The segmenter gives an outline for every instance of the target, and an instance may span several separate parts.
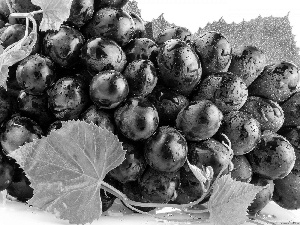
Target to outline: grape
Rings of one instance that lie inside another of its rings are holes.
[[[251,95],[267,98],[276,102],[282,102],[288,99],[293,94],[297,92],[299,87],[300,81],[300,77],[299,68],[292,63],[283,61],[273,65],[269,65],[265,67],[261,75],[248,87],[250,96]]]
[[[47,32],[43,40],[43,53],[48,56],[56,63],[62,67],[70,67],[77,63],[79,59],[81,49],[85,41],[84,36],[76,29],[68,26],[62,25],[58,31],[47,31]]]
[[[157,111],[155,108],[148,100],[140,98],[129,98],[124,104],[117,108],[114,114],[115,123],[119,131],[126,137],[134,141],[145,140],[151,136],[155,132],[157,128],[159,123],[159,119]]]
[[[0,192],[4,190],[10,185],[11,185],[14,173],[14,169],[13,166],[10,165],[5,158],[5,157],[0,151]]]
[[[130,0],[95,0],[95,9],[97,10],[104,7],[110,7],[121,8]]]
[[[253,170],[253,172],[258,174],[262,177],[268,179],[281,179],[288,175],[291,171],[295,164],[296,157],[295,156],[295,151],[292,145],[282,136],[274,132],[270,131],[264,131],[262,134],[261,140],[258,144],[255,149],[248,153],[247,156]]]
[[[10,97],[6,91],[3,87],[0,87],[0,124],[10,115],[12,108],[12,103],[10,99]]]
[[[150,60],[136,60],[128,64],[123,74],[126,79],[128,83],[129,89],[129,96],[132,97],[144,97],[151,93],[155,86],[156,86],[157,80],[157,75],[156,70],[153,64]]]
[[[81,58],[83,62],[87,67],[90,70],[99,72],[105,70],[115,70],[119,72],[123,71],[127,62],[125,53],[117,43],[112,40],[103,38],[92,38],[87,41],[82,48],[81,53]]]
[[[115,108],[124,100],[125,100],[129,92],[128,83],[124,76],[119,72],[112,70],[108,70],[110,71],[105,71],[101,72],[94,76],[90,84],[90,89],[89,91],[91,99],[97,107],[106,109],[110,109]]]
[[[190,43],[191,41],[192,34],[191,33],[187,28],[181,27],[169,27],[162,31],[157,37],[155,42],[159,45],[161,45],[168,40],[173,39],[179,39],[186,42],[186,43]]]
[[[137,38],[132,40],[125,46],[123,48],[126,55],[127,61],[129,63],[139,59],[150,60],[156,67],[157,63],[158,47],[155,42],[150,39],[146,38]]]
[[[12,183],[6,189],[9,195],[16,198],[18,200],[22,202],[26,202],[27,201],[33,197],[33,189],[30,185],[31,183],[27,177],[24,171],[20,168],[18,168],[15,173],[13,177]]]
[[[165,125],[174,126],[175,128],[176,120],[177,116],[181,109],[182,109],[189,105],[189,100],[183,95],[182,95],[175,91],[166,88],[162,86],[156,85],[154,89],[147,97],[152,104],[154,105],[157,110],[159,117],[159,125],[162,126],[167,126]]]
[[[281,128],[285,120],[285,115],[283,111],[283,110],[279,104],[273,101],[268,99],[255,96],[249,96],[246,101],[245,103],[240,110],[248,113],[260,123],[262,131],[266,130],[270,130],[276,132]]]
[[[210,75],[203,79],[199,86],[195,90],[192,98],[194,101],[206,99],[212,101],[223,113],[227,113],[231,111],[238,110],[243,106],[247,99],[248,95],[248,90],[243,80],[239,77],[231,73],[227,72],[222,72],[216,73]]]
[[[180,168],[180,185],[177,198],[175,199],[175,203],[177,202],[181,204],[185,204],[191,202],[192,202],[198,199],[203,195],[204,191],[199,180],[195,177],[194,173],[192,172],[187,164],[184,165],[184,166]]]
[[[263,51],[254,46],[243,46],[243,47],[239,49],[235,52],[232,55],[232,57],[230,65],[228,69],[228,71],[233,73],[237,75],[243,79],[247,87],[260,75],[264,68],[266,61],[266,57]]]
[[[288,100],[281,104],[281,107],[284,113],[284,120],[283,127],[294,126],[300,126],[300,119],[299,115],[300,107],[299,108],[300,100],[300,92],[293,94]]]
[[[232,159],[232,162],[234,166],[233,170],[231,172],[231,177],[236,180],[239,181],[246,182],[250,182],[252,178],[253,172],[252,173],[252,168],[250,164],[245,155],[234,155]]]
[[[144,203],[149,203],[150,201],[145,198],[142,194],[140,185],[138,181],[132,181],[128,182],[123,185],[123,193],[131,200]],[[142,207],[134,206],[134,208],[146,212],[148,212],[155,209],[154,207]]]
[[[16,78],[19,85],[26,92],[30,94],[36,95],[40,95],[44,93],[46,89],[50,87],[54,82],[56,78],[55,69],[54,63],[50,59],[45,57],[38,54],[36,54],[28,57],[21,61],[16,71]]]
[[[23,89],[22,92],[21,90],[17,99],[18,105],[18,112],[19,110],[20,115],[24,116],[36,121],[43,129],[45,129],[55,120],[55,116],[52,114],[48,108],[48,98],[46,94],[40,95],[33,95],[26,93]]]
[[[189,142],[188,145],[189,152],[188,153],[188,159],[191,164],[196,166],[199,168],[210,166],[213,168],[214,174],[214,179],[216,178],[223,168],[225,166],[226,168],[223,173],[224,174],[228,173],[229,171],[227,166],[228,166],[232,159],[233,155],[231,155],[230,151],[224,145],[218,141],[212,138],[203,141],[197,142]]]
[[[274,184],[273,180],[270,180],[262,178],[256,175],[255,177],[254,175],[250,183],[255,185],[256,186],[263,186],[264,188],[260,192],[256,194],[255,198],[252,203],[248,206],[248,212],[250,215],[254,215],[259,213],[272,199],[273,194],[274,190]]]
[[[194,51],[184,41],[177,39],[172,39],[167,41],[160,47],[159,52],[157,59],[159,69],[161,74],[160,78],[164,85],[186,96],[188,96],[200,81],[202,73],[202,69],[201,64],[198,57]]]
[[[153,169],[150,167],[148,167],[145,172],[142,176],[140,180],[140,185],[142,194],[145,199],[151,202],[156,203],[168,203],[172,198],[176,197],[176,192],[179,186],[180,175],[179,171],[173,173],[169,173],[157,171]]]
[[[135,33],[134,26],[134,22],[130,15],[126,12],[121,9],[106,7],[108,8],[102,8],[97,11],[93,16],[91,20],[89,21],[85,27],[84,32],[87,38],[98,37],[102,37],[109,38],[115,41],[121,46],[126,45],[133,37]]]
[[[92,105],[85,111],[80,115],[80,119],[85,121],[89,123],[93,123],[114,133],[115,133],[115,126],[113,122],[113,116],[108,112],[98,108],[94,105]]]
[[[17,115],[15,116],[14,116],[10,119],[2,126],[2,130],[0,138],[2,147],[5,154],[8,154],[19,148],[21,146],[32,141],[41,137],[43,133],[40,127],[37,123],[30,119],[26,117],[22,117]]]
[[[157,132],[146,141],[144,150],[145,158],[148,164],[153,168],[159,171],[166,172],[175,172],[179,170],[184,164],[186,160],[187,156],[188,148],[187,143],[183,135],[179,131],[174,128],[166,126],[163,126],[158,128]]]
[[[128,14],[132,17],[132,18],[134,22],[134,32],[133,39],[140,38],[142,38],[146,36],[146,32],[144,23],[141,17],[140,17],[135,13],[132,12]]]
[[[5,48],[6,48],[10,45],[17,42],[23,38],[25,34],[26,26],[21,24],[14,24],[12,25],[6,26],[0,29],[0,37],[1,45]],[[32,53],[33,52],[34,53],[38,52],[39,47],[39,43],[38,42],[34,45]],[[29,28],[29,32],[31,32],[31,28]]]
[[[259,142],[261,138],[261,132],[260,123],[249,114],[245,112],[239,111],[232,111],[224,115],[224,118],[222,122],[222,126],[220,127],[219,132],[224,134],[230,139],[232,149],[235,155],[242,155],[247,153],[253,150]]]
[[[300,207],[300,170],[292,170],[287,176],[282,179],[274,180],[274,191],[273,198],[274,202],[278,204],[280,206],[286,209],[293,210],[299,209]]]
[[[72,3],[70,11],[70,15],[67,21],[79,27],[83,26],[86,23],[92,18],[94,10],[94,0],[73,0]]]
[[[231,61],[232,55],[231,57],[232,50],[231,46],[229,42],[225,36],[221,33],[213,31],[209,31],[201,35],[193,41],[193,46],[196,52],[199,56],[203,69],[203,73],[205,76],[210,73],[223,72],[227,72]]]
[[[222,113],[211,101],[207,100],[203,100],[199,101],[194,101],[180,111],[177,117],[176,122],[176,127],[183,132],[185,136],[188,141],[199,141],[207,139],[213,136],[218,130],[221,124],[223,117]]]
[[[73,77],[63,77],[56,82],[47,92],[48,96],[48,106],[51,111],[57,119],[63,120],[67,120],[74,119],[78,118],[82,111],[85,110],[89,103],[88,90],[86,90],[84,83],[80,79]]]
[[[125,160],[120,165],[109,172],[109,175],[117,180],[122,183],[125,183],[133,181],[138,180],[143,173],[146,167],[146,163],[144,158],[142,146],[141,146],[136,143],[134,143],[127,139],[123,138],[120,140],[122,141],[123,149],[126,150]]]

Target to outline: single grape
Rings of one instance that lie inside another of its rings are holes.
[[[97,38],[92,38],[87,41],[82,48],[81,53],[81,58],[82,62],[86,65],[89,70],[98,72],[106,70],[115,70],[119,72],[123,71],[127,62],[125,53],[119,45],[115,41],[102,37]]]
[[[10,165],[7,161],[4,155],[3,156],[1,151],[0,154],[0,192],[6,189],[11,185],[13,178],[14,174],[14,170],[13,166]]]
[[[155,203],[167,203],[176,197],[176,193],[179,187],[180,175],[179,171],[173,173],[169,173],[158,171],[155,170],[150,167],[148,167],[145,172],[142,176],[140,180],[140,186],[143,197],[148,201]]]
[[[145,97],[152,92],[157,83],[157,75],[156,70],[153,64],[150,60],[135,60],[127,65],[123,74],[126,79],[128,83],[129,89],[129,96],[134,97]]]
[[[86,109],[90,102],[87,88],[86,88],[84,83],[78,78],[74,77],[63,77],[56,82],[47,92],[48,96],[48,106],[51,111],[57,119],[64,120],[69,120],[78,118],[82,111]]]
[[[40,95],[46,92],[44,91],[49,88],[54,82],[56,78],[55,69],[55,65],[50,59],[38,54],[36,54],[28,57],[21,61],[17,68],[16,73],[16,78],[19,85],[26,92],[30,94],[36,95]]]
[[[80,31],[70,26],[62,25],[58,31],[47,31],[47,32],[43,40],[43,53],[48,56],[56,63],[60,66],[68,68],[73,66],[78,63],[81,50],[85,42],[84,36],[82,35]]]
[[[149,138],[146,141],[144,150],[145,158],[148,164],[154,169],[164,172],[174,172],[179,170],[183,166],[186,161],[188,149],[187,143],[183,135],[179,131],[174,128],[166,126],[163,126],[158,128],[157,132]]]
[[[122,105],[115,110],[114,116],[115,122],[118,129],[124,136],[134,141],[145,140],[151,136],[155,132],[157,128],[159,123],[159,119],[158,114],[155,108],[148,100],[140,98],[130,98]]]
[[[121,9],[107,7],[105,8],[101,8],[95,12],[91,20],[88,22],[84,28],[84,32],[87,38],[98,37],[102,37],[111,39],[118,43],[121,47],[125,45],[134,37],[135,32],[134,25],[134,21],[128,13]]]
[[[115,126],[113,120],[113,115],[107,111],[106,110],[97,108],[95,105],[92,105],[85,111],[80,115],[80,119],[86,121],[87,123],[91,123],[91,122],[114,133],[115,133]]]
[[[100,72],[95,76],[94,76],[90,84],[89,91],[91,99],[97,107],[101,108],[108,109],[116,108],[119,104],[125,100],[129,92],[128,83],[126,79],[121,73],[114,70],[110,70],[106,71]]]
[[[122,145],[124,150],[126,150],[125,160],[120,165],[109,172],[109,175],[117,180],[122,183],[125,183],[133,181],[138,180],[143,173],[146,167],[146,164],[145,159],[143,153],[143,148],[137,143],[132,142],[129,140],[123,138],[119,140],[122,141]]]
[[[41,137],[43,133],[42,130],[38,124],[32,120],[26,117],[22,117],[17,115],[9,119],[6,123],[2,125],[2,131],[0,137],[2,147],[5,154],[8,154],[19,148],[21,146],[32,141]]]

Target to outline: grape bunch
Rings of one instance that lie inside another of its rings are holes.
[[[170,203],[185,204],[199,199],[205,191],[189,167],[188,162],[202,170],[209,166],[213,169],[213,183],[219,174],[231,174],[232,178],[259,186],[265,186],[248,208],[249,214],[257,214],[271,200],[288,209],[300,209],[300,122],[299,117],[300,94],[300,73],[298,67],[291,62],[279,62],[273,65],[267,65],[264,52],[254,46],[243,46],[239,49],[233,49],[224,35],[216,31],[206,32],[192,40],[190,31],[182,27],[168,27],[155,38],[149,39],[143,19],[135,13],[127,13],[122,7],[129,1],[121,0],[73,0],[70,17],[57,31],[39,32],[37,42],[30,56],[10,67],[6,90],[0,88],[0,140],[1,144],[0,159],[0,191],[5,190],[19,201],[27,202],[34,194],[25,173],[8,154],[25,144],[49,134],[52,130],[61,128],[64,120],[81,120],[98,125],[117,135],[126,151],[126,157],[123,163],[109,172],[105,181],[119,190],[132,200],[147,203]],[[0,41],[4,49],[24,36],[26,28],[23,20],[12,20],[1,0],[0,19]],[[14,0],[14,11],[21,12],[35,9],[30,1]],[[103,212],[113,204],[116,197],[101,190]],[[230,140],[233,154],[224,143],[224,134]],[[143,211],[150,211],[154,207],[136,207]],[[208,195],[201,203],[210,199]]]

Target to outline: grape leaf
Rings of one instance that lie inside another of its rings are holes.
[[[121,164],[125,157],[125,152],[117,137],[112,133],[94,124],[89,124],[83,121],[70,121],[63,123],[62,128],[52,131],[47,137],[43,137],[26,144],[10,154],[11,157],[15,158],[20,165],[24,170],[31,182],[34,192],[33,198],[29,200],[29,204],[46,211],[54,213],[57,217],[67,220],[73,224],[83,224],[92,222],[100,217],[102,210],[102,204],[100,194],[100,189],[103,179],[108,172]]]
[[[6,82],[8,77],[9,67],[22,60],[28,56],[32,51],[37,39],[37,32],[33,31],[24,39],[20,40],[20,41],[9,46],[8,46],[4,51],[2,46],[1,45],[0,52],[0,85],[4,87],[5,88],[7,88]]]
[[[215,181],[213,188],[213,192],[210,198],[207,206],[210,213],[210,220],[213,224],[222,225],[238,225],[242,224],[247,221],[247,208],[253,201],[257,193],[261,191],[265,187],[257,186],[248,183],[237,181],[232,179],[230,175],[225,175]]]
[[[59,30],[61,24],[69,18],[71,5],[72,4],[72,0],[31,0],[34,5],[40,6],[43,11],[43,18],[40,25],[40,29],[41,31],[54,30]]]
[[[267,64],[277,63],[281,61],[289,61],[295,63],[299,68],[300,62],[299,48],[296,47],[296,44],[288,16],[288,15],[284,17],[272,17],[274,16],[266,17],[258,17],[249,21],[244,21],[240,23],[233,23],[229,24],[222,18],[218,21],[212,23],[208,23],[203,29],[199,28],[198,32],[194,36],[195,38],[203,33],[203,32],[212,30],[220,32],[226,36],[231,44],[234,50],[236,50],[241,47],[245,45],[251,45],[255,46],[264,51],[266,55],[267,60]]]
[[[141,17],[141,11],[138,7],[138,3],[137,2],[133,0],[134,1],[128,1],[124,7],[123,6],[123,10],[127,12],[128,13],[134,13],[140,17]]]
[[[171,23],[170,23],[166,20],[165,19],[162,13],[157,19],[153,19],[151,23],[152,23],[151,26],[152,24],[153,39],[155,40],[160,33],[164,30],[169,27],[176,26],[175,24]]]

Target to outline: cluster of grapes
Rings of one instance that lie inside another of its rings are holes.
[[[264,53],[254,46],[245,46],[233,52],[231,45],[220,32],[207,32],[193,40],[190,31],[181,27],[171,27],[161,32],[155,40],[146,38],[145,24],[137,14],[125,12],[122,8],[128,0],[73,0],[70,19],[57,31],[40,32],[38,41],[30,56],[10,68],[10,72],[7,84],[8,90],[0,89],[1,152],[0,157],[0,191],[6,189],[10,195],[21,201],[26,201],[32,197],[33,191],[25,174],[7,154],[15,150],[20,146],[48,134],[54,129],[59,129],[64,121],[76,119],[92,122],[118,135],[126,152],[126,158],[121,165],[109,172],[105,181],[122,191],[132,200],[147,203],[170,203],[185,204],[199,199],[204,193],[203,185],[194,175],[187,164],[187,160],[201,169],[211,166],[214,172],[213,181],[219,173],[230,173],[234,179],[262,186],[269,185],[259,193],[249,208],[249,213],[256,214],[272,199],[285,208],[291,209],[300,208],[300,186],[295,185],[300,181],[299,159],[295,158],[299,151],[300,122],[297,116],[298,111],[291,109],[299,100],[300,75],[297,66],[288,62],[281,62],[275,65],[267,65]],[[21,21],[14,21],[14,24],[5,24],[9,19],[3,13],[0,34],[1,43],[4,48],[21,39],[24,35],[26,28]],[[101,192],[103,211],[107,210],[114,202],[115,196]],[[224,137],[220,134],[225,134],[231,142],[234,155],[222,142]],[[30,1],[22,1],[22,6],[26,5],[26,9],[35,10]],[[154,208],[138,208],[146,212]],[[234,167],[232,172],[230,166],[232,161]],[[201,203],[208,200],[209,196]]]

